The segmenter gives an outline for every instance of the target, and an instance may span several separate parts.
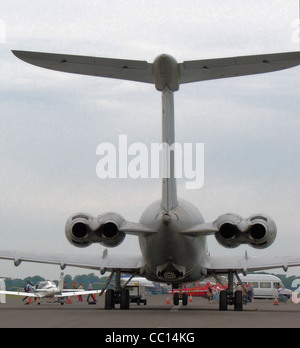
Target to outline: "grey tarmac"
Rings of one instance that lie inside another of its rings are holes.
[[[296,305],[291,302],[284,304],[275,305],[273,300],[257,300],[252,304],[246,305],[243,312],[236,312],[229,308],[228,312],[219,312],[217,304],[210,304],[204,299],[194,297],[191,303],[186,307],[167,304],[167,296],[148,296],[148,306],[131,304],[130,310],[121,310],[117,308],[113,310],[104,310],[104,297],[97,298],[97,305],[90,305],[86,302],[78,303],[73,298],[73,303],[62,306],[60,304],[43,302],[40,306],[36,304],[24,305],[21,298],[7,297],[7,304],[0,304],[0,328],[151,328],[155,329],[178,328],[282,328],[300,328],[300,304]]]

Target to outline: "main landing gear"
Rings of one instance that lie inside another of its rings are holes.
[[[133,276],[128,280],[126,284],[122,287],[121,286],[120,276],[121,274],[119,270],[115,271],[117,272],[112,272],[109,278],[102,291],[104,292],[105,290],[108,286],[114,275],[115,273],[116,277],[115,284],[115,289],[110,289],[106,290],[105,295],[105,309],[108,310],[115,309],[115,305],[120,305],[120,309],[123,310],[128,310],[130,307],[130,302],[131,302],[129,290],[126,287],[127,283],[133,278]]]
[[[233,305],[235,311],[243,311],[243,293],[242,291],[238,291],[234,292],[233,285],[233,278],[234,274],[231,270],[228,274],[228,289],[220,292],[219,307],[220,311],[227,311],[228,307],[228,305]],[[236,277],[239,279],[238,275],[236,273]]]
[[[130,307],[130,299],[129,290],[127,289],[121,289],[116,291],[112,289],[110,289],[106,291],[105,300],[105,308],[106,310],[115,309],[115,304],[120,304],[120,309],[123,310],[128,310]]]

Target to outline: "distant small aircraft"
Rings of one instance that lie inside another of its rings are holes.
[[[64,276],[62,272],[61,274],[60,281],[58,286],[52,281],[47,280],[38,282],[33,288],[32,286],[32,292],[6,291],[1,290],[0,295],[8,295],[25,297],[29,297],[38,299],[38,303],[40,306],[41,299],[46,298],[53,298],[51,297],[59,298],[63,298],[75,296],[86,295],[90,295],[97,294],[101,293],[101,290],[93,290],[89,291],[72,289],[63,289],[64,280],[63,282]],[[61,300],[61,304],[63,305],[65,301]]]

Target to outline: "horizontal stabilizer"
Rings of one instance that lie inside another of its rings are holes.
[[[124,59],[104,58],[59,54],[24,51],[12,51],[16,57],[26,62],[40,67],[63,72],[103,77],[135,81],[154,84],[153,69],[153,64],[146,61],[128,60]],[[180,84],[209,80],[272,72],[287,69],[295,66],[300,65],[300,52],[288,52],[284,53],[257,55],[237,57],[188,61],[178,64],[180,79]],[[166,72],[162,71],[163,77]]]
[[[63,72],[87,75],[119,79],[135,81],[149,83],[153,83],[152,64],[150,64],[145,61],[127,60],[123,59],[103,58],[90,57],[73,55],[56,54],[24,51],[13,51],[14,55],[20,59],[26,62],[40,67]]]
[[[182,84],[193,82],[217,79],[249,75],[272,72],[287,69],[295,66],[300,65],[300,52],[290,52],[286,53],[281,53],[238,57],[190,61],[186,61],[181,64],[179,64],[181,77],[180,82]]]

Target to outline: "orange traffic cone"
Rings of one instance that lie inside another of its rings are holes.
[[[167,300],[166,304],[170,304],[170,298],[168,294],[167,299]]]
[[[192,295],[190,294],[189,298],[189,302],[192,303]]]
[[[276,296],[275,299],[274,305],[279,305],[278,300],[278,296]]]
[[[68,299],[67,302],[67,304],[72,304],[71,299]]]

